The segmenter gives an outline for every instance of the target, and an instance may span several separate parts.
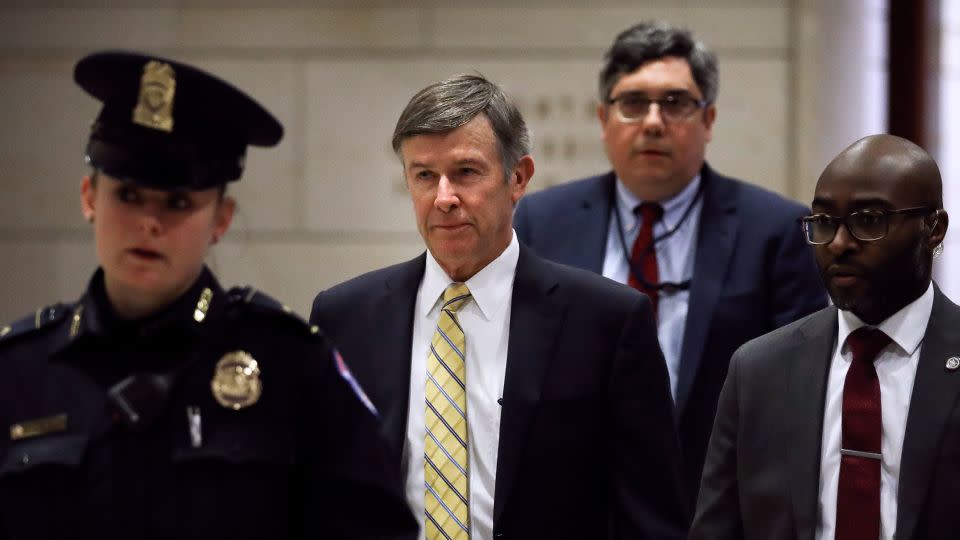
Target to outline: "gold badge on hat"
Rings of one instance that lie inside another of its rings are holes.
[[[226,354],[218,361],[211,384],[212,392],[215,398],[222,406],[236,410],[255,404],[261,396],[262,390],[262,384],[259,377],[260,373],[257,361],[248,353],[244,351],[235,351]]]
[[[172,112],[176,86],[175,72],[169,64],[151,60],[144,66],[141,81],[138,102],[133,112],[133,122],[146,127],[169,132],[173,130],[173,122]]]

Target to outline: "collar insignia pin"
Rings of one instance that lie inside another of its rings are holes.
[[[945,366],[947,370],[952,371],[956,371],[960,366],[960,358],[955,356],[947,359]]]

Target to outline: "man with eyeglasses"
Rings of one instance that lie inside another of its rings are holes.
[[[806,213],[805,207],[756,186],[718,174],[706,164],[704,156],[717,113],[718,70],[716,56],[687,31],[661,22],[643,22],[620,33],[606,55],[606,62],[600,73],[598,117],[612,172],[551,188],[520,200],[513,223],[520,240],[545,258],[587,269],[632,286],[652,297],[657,315],[659,340],[667,363],[685,464],[685,479],[691,507],[694,501],[718,398],[732,352],[744,342],[826,306],[826,296],[816,276],[813,257],[797,230],[796,219]]]
[[[853,143],[828,165],[817,183],[811,215],[801,219],[804,237],[813,246],[820,274],[835,305],[745,344],[735,354],[720,398],[716,422],[709,447],[691,539],[919,540],[960,538],[956,506],[960,489],[960,310],[931,280],[932,261],[947,232],[948,216],[943,209],[941,176],[935,161],[917,145],[893,135],[874,135]]]

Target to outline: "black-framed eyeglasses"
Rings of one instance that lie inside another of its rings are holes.
[[[652,104],[657,104],[661,115],[666,121],[679,121],[687,118],[696,111],[704,108],[708,103],[704,100],[698,99],[685,92],[676,92],[670,93],[659,99],[651,97],[641,92],[635,92],[629,91],[608,99],[608,104],[614,108],[620,121],[627,123],[641,122],[646,117]]]
[[[921,206],[893,210],[873,209],[858,210],[843,217],[837,217],[822,213],[815,214],[803,217],[799,219],[806,241],[812,245],[822,245],[832,242],[841,223],[845,225],[849,233],[855,238],[861,241],[868,242],[882,239],[887,235],[889,228],[889,215],[901,214],[913,216],[926,214],[935,210],[929,206]]]

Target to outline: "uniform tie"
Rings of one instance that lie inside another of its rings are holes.
[[[878,540],[880,533],[880,483],[882,456],[881,450],[882,428],[880,385],[873,362],[879,352],[891,342],[890,338],[882,330],[862,327],[848,335],[847,342],[853,358],[844,382],[842,404],[841,461],[838,488],[835,540]]]
[[[653,234],[653,226],[662,218],[663,210],[662,206],[654,202],[643,202],[634,211],[642,221],[640,230],[632,248],[628,284],[632,287],[648,295],[651,300],[654,314],[657,314],[658,298],[658,291],[655,287],[659,280],[656,251]]]
[[[444,292],[442,306],[427,361],[427,372],[425,422],[426,427],[424,476],[425,480],[425,540],[465,540],[470,538],[469,499],[469,460],[466,403],[465,337],[456,315],[458,309],[471,298],[470,291],[464,283],[452,283]]]

